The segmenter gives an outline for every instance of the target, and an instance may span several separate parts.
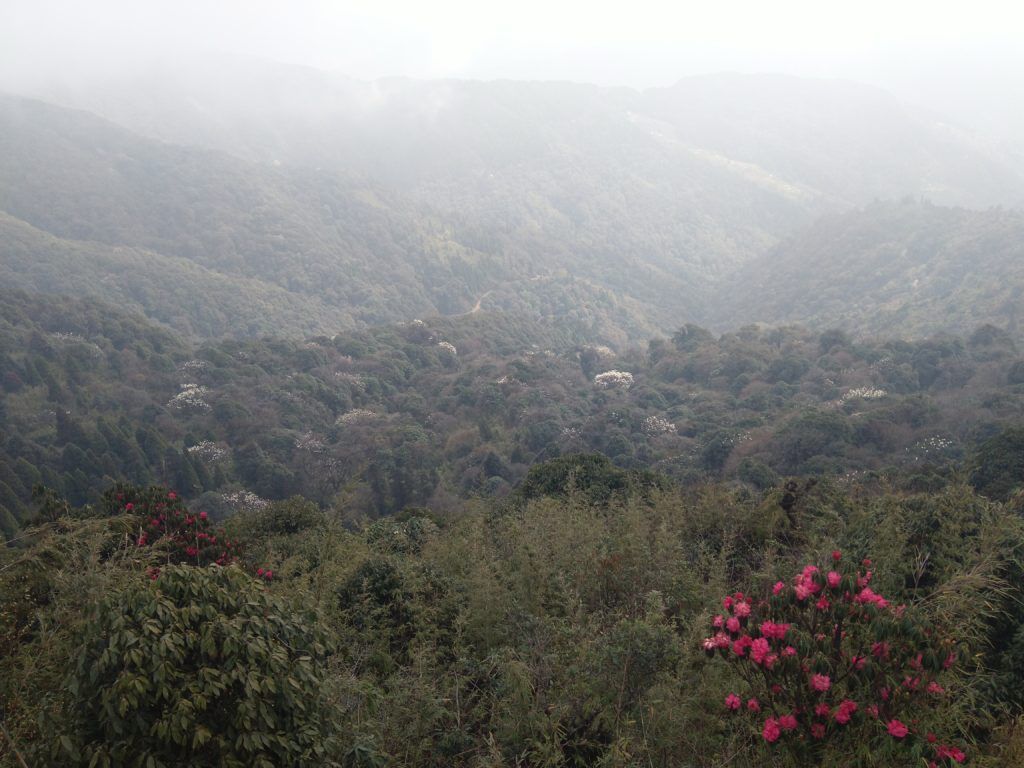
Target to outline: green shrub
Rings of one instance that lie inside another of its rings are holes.
[[[68,684],[72,698],[71,725],[54,746],[54,756],[63,763],[96,766],[296,766],[330,766],[333,747],[323,691],[327,648],[312,617],[297,614],[239,568],[169,566],[153,581],[135,583],[101,603],[85,630]]]

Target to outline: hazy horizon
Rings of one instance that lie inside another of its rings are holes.
[[[294,2],[145,3],[105,0],[85,6],[64,0],[8,1],[0,14],[0,89],[31,93],[48,87],[89,88],[159,64],[165,71],[195,58],[227,54],[307,67],[364,80],[392,77],[569,81],[640,89],[670,85],[683,77],[729,72],[843,79],[874,85],[1000,139],[1014,139],[1024,122],[1024,55],[1017,43],[1024,12],[989,2],[973,4],[968,15],[958,2],[863,3],[841,15],[826,4],[789,0],[769,6],[745,1],[712,6],[687,2],[668,9],[650,1],[633,4],[629,13],[593,7],[580,2],[485,4],[447,0],[427,6],[401,0],[379,3]]]

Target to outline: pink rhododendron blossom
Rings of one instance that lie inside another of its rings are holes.
[[[855,701],[848,699],[844,699],[839,705],[836,712],[835,717],[836,722],[843,725],[847,724],[850,720],[853,714],[858,709],[858,705]]]
[[[741,703],[739,696],[734,693],[730,693],[725,698],[725,704],[726,708],[732,711],[736,711],[740,709]]]
[[[831,686],[831,681],[829,675],[816,674],[811,677],[811,686],[815,691],[824,692],[828,690]]]
[[[941,745],[937,748],[936,757],[940,758],[950,758],[959,764],[964,762],[966,758],[965,753],[953,746],[945,745]]]
[[[740,630],[740,623],[739,619],[734,616],[730,616],[726,622],[726,627],[730,633],[737,634]]]
[[[741,618],[744,618],[749,616],[751,612],[750,604],[746,602],[739,602],[734,605],[734,615]]]
[[[750,659],[757,664],[763,664],[770,651],[770,647],[767,639],[763,637],[753,640],[750,650]]]
[[[862,604],[873,604],[881,608],[886,608],[889,604],[887,600],[880,595],[876,594],[868,587],[864,587],[856,596],[855,601]]]
[[[755,713],[761,712],[761,706],[757,698],[749,698],[746,704],[748,711]]]
[[[783,731],[790,731],[795,730],[798,726],[797,718],[791,714],[786,714],[778,718],[779,725]]]
[[[777,741],[781,735],[781,731],[777,720],[773,718],[769,718],[765,721],[762,733],[763,738],[769,743],[773,743]]]
[[[781,581],[778,581],[773,587],[773,594],[777,596],[782,593],[785,588],[785,584]]]
[[[831,709],[827,703],[822,702],[817,704],[815,708],[815,715],[819,717],[828,718],[831,713]]]
[[[767,638],[780,640],[784,638],[790,627],[790,624],[776,623],[769,621],[764,621],[760,626],[760,630],[762,635]]]
[[[744,656],[747,650],[752,644],[753,642],[749,636],[743,635],[734,642],[732,646],[732,650],[736,656]]]
[[[894,738],[901,739],[908,735],[909,731],[906,725],[897,719],[893,719],[888,722],[887,727],[888,733],[894,737]]]
[[[841,582],[841,575],[834,571],[830,571],[827,575],[827,582],[830,588],[835,589],[839,587]]]

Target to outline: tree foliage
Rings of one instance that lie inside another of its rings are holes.
[[[328,644],[309,617],[295,611],[238,568],[170,566],[151,582],[139,581],[102,601],[84,630],[69,685],[75,722],[56,742],[54,753],[60,760],[82,765],[179,766],[206,765],[240,766],[316,766],[330,764],[332,723],[323,690]]]

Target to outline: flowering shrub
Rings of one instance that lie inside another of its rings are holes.
[[[227,538],[222,530],[214,528],[206,512],[193,513],[186,507],[177,493],[155,486],[142,490],[126,484],[119,484],[105,494],[103,503],[109,512],[120,512],[137,515],[141,520],[140,530],[135,538],[136,547],[151,547],[158,544],[164,548],[168,564],[174,563],[201,566],[213,564],[224,566],[237,562],[241,551],[239,543]],[[259,568],[255,574],[268,581],[273,578],[273,571]],[[157,579],[161,570],[155,567],[149,570],[150,579]]]
[[[942,742],[931,730],[936,708],[946,694],[940,679],[956,662],[954,643],[914,616],[905,606],[895,606],[871,588],[870,561],[864,561],[861,569],[844,566],[840,552],[834,552],[828,568],[808,565],[788,583],[777,581],[770,596],[760,599],[740,593],[723,598],[724,612],[712,619],[713,634],[702,642],[706,654],[728,662],[745,684],[743,693],[731,692],[724,700],[726,711],[752,718],[764,744],[788,748],[801,760],[818,766],[827,752],[844,754],[843,765],[854,765],[853,752],[868,749],[867,762],[877,765],[879,757],[895,759],[900,753],[931,766],[964,762],[965,755],[959,748]]]

